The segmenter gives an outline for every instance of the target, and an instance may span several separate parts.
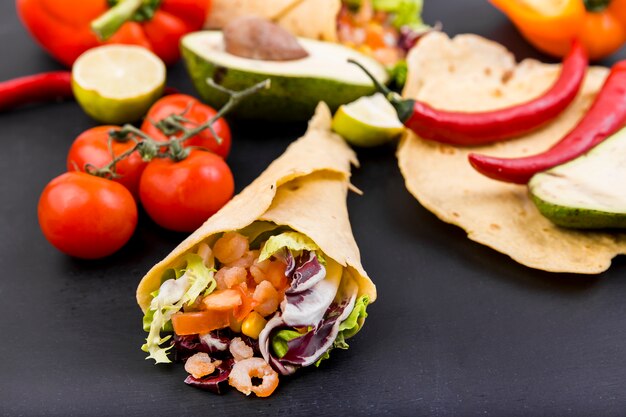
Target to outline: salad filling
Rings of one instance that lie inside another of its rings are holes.
[[[165,271],[159,290],[152,293],[152,301],[144,316],[144,328],[149,334],[142,348],[157,363],[168,363],[172,359],[183,362],[189,375],[185,381],[188,385],[221,394],[230,385],[247,395],[251,393],[261,397],[270,395],[278,386],[278,374],[289,375],[301,367],[321,363],[333,348],[347,349],[345,340],[358,332],[364,321],[369,298],[365,295],[359,296],[359,287],[346,268],[324,254],[310,238],[293,230],[266,222],[256,222],[240,231],[224,233],[217,239],[208,239],[198,245],[194,252],[187,254],[181,267]]]
[[[421,17],[423,5],[423,0],[343,0],[337,23],[337,34],[339,42],[372,57],[387,67],[396,85],[401,86],[405,85],[407,69],[405,58],[409,50],[414,47],[420,38],[433,29],[424,23]]]

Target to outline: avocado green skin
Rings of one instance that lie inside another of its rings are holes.
[[[544,200],[531,192],[531,196],[533,201],[541,214],[557,225],[568,228],[583,229],[626,228],[626,207],[624,213],[613,213],[589,209],[570,207],[554,204]]]
[[[312,116],[319,101],[325,101],[333,112],[341,105],[351,102],[362,96],[374,94],[377,89],[373,86],[364,86],[349,84],[326,78],[309,78],[262,74],[236,69],[217,66],[198,55],[184,45],[181,45],[182,53],[189,74],[197,91],[205,102],[216,108],[222,107],[228,100],[227,95],[209,86],[206,82],[206,78],[211,78],[217,83],[233,91],[239,91],[252,86],[267,79],[271,79],[270,89],[261,91],[241,102],[230,114],[235,117],[250,119],[256,119],[290,121],[308,120]]]

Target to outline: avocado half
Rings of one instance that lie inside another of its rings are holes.
[[[543,215],[556,224],[563,227],[585,229],[614,228],[626,228],[626,129],[622,129],[587,153],[571,161],[534,176],[529,183],[529,188],[533,201]]]
[[[266,61],[247,59],[230,54],[225,51],[222,33],[218,31],[203,31],[190,34],[184,37],[181,44],[182,52],[188,71],[195,87],[204,101],[217,108],[223,106],[228,99],[226,94],[210,87],[205,80],[210,77],[217,83],[229,89],[237,91],[247,88],[266,79],[271,79],[271,87],[248,98],[231,113],[235,116],[246,118],[276,120],[308,120],[312,115],[319,101],[325,101],[333,111],[343,104],[351,102],[362,96],[373,94],[376,90],[373,84],[363,71],[356,66],[347,62],[350,57],[365,65],[382,84],[388,82],[388,74],[384,67],[376,61],[356,51],[338,44],[299,38],[300,45],[310,54],[307,58],[291,61]]]

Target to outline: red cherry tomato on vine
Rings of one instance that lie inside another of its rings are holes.
[[[101,168],[109,164],[112,160],[111,154],[109,148],[109,130],[120,130],[119,126],[100,126],[87,130],[77,137],[70,148],[67,158],[67,171],[81,171],[85,172],[88,164],[97,168]],[[112,180],[118,182],[124,186],[136,197],[138,197],[138,193],[140,177],[147,164],[142,159],[138,152],[134,152],[128,157],[123,159],[116,164],[116,174],[120,176]],[[114,140],[111,143],[113,153],[117,156],[129,150],[135,146],[135,141],[129,140],[125,142]]]
[[[38,204],[38,215],[40,226],[46,239],[59,250],[71,256],[87,259],[96,259],[110,255],[122,247],[130,238],[136,228],[137,220],[137,206],[131,194],[124,186],[110,180],[94,176],[81,172],[68,172],[52,180],[43,191]]]
[[[140,200],[149,216],[158,224],[167,229],[184,232],[189,232],[193,231],[231,199],[234,192],[234,181],[231,171],[222,158],[212,153],[200,150],[192,150],[186,159],[176,162],[168,158],[155,159],[150,162],[142,175],[140,183]]]
[[[182,115],[193,123],[186,123],[185,127],[192,128],[207,121],[217,113],[216,110],[200,102],[192,96],[181,94],[172,94],[159,99],[149,110],[141,127],[142,130],[156,140],[161,141],[166,141],[167,137],[151,122],[158,122],[167,117],[173,114]],[[219,145],[210,130],[206,129],[199,134],[184,142],[184,146],[188,147],[191,146],[201,147],[217,154],[224,158],[228,156],[231,144],[231,133],[228,124],[224,118],[219,118],[213,125],[213,129],[222,140]]]

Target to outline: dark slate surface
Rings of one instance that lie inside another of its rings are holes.
[[[366,327],[352,342],[350,350],[338,352],[318,370],[304,371],[283,383],[271,399],[246,398],[235,391],[220,397],[185,386],[182,366],[153,366],[139,349],[144,337],[134,296],[136,284],[148,269],[165,255],[185,236],[160,230],[143,215],[136,234],[129,245],[110,259],[90,263],[71,259],[51,248],[39,231],[36,215],[37,198],[47,182],[63,171],[66,151],[77,134],[94,125],[73,102],[0,113],[1,138],[0,215],[0,334],[0,415],[32,416],[265,415],[602,416],[617,416],[626,414],[626,280],[626,260],[618,257],[610,271],[596,277],[546,274],[526,268],[489,249],[467,240],[461,230],[442,223],[419,205],[405,190],[391,147],[358,153],[363,167],[354,171],[354,184],[365,191],[364,197],[350,195],[349,206],[355,236],[362,253],[364,265],[379,287],[379,301],[371,307]],[[427,0],[425,17],[428,22],[441,21],[449,34],[474,32],[504,43],[520,57],[540,57],[485,0]],[[239,190],[252,180],[304,130],[304,125],[243,123],[234,124],[235,140],[230,160]],[[29,39],[15,15],[14,2],[6,0],[0,3],[0,57],[0,79],[60,68]],[[169,84],[191,93],[183,67],[179,64],[169,72]]]

